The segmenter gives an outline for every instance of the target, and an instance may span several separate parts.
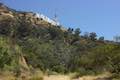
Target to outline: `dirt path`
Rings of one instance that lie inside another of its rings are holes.
[[[44,79],[42,80],[112,80],[110,79],[105,79],[109,76],[111,75],[109,74],[102,74],[104,75],[92,76],[84,76],[77,79],[71,79],[70,76],[66,75],[56,75],[44,76]]]
[[[70,77],[69,76],[59,75],[55,76],[57,75],[52,75],[50,76],[44,76],[44,80],[70,80]]]
[[[44,80],[96,80],[96,77],[87,76],[76,79],[70,79],[70,77],[69,76],[59,75],[52,75],[50,76],[44,76]]]

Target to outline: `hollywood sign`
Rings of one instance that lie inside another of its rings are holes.
[[[56,21],[51,19],[46,16],[42,15],[44,14],[35,13],[35,17],[37,18],[41,18],[46,21],[52,24],[53,25],[57,26],[60,25],[59,22]]]

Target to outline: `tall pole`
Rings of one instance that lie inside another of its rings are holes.
[[[57,10],[55,8],[54,20],[55,22],[59,22],[57,20],[58,15],[57,17]]]
[[[57,10],[55,8],[55,12],[53,20],[55,21],[56,25],[59,25],[58,19]]]

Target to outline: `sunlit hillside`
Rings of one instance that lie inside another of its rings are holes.
[[[0,6],[0,79],[3,80],[120,80],[120,43],[114,41],[104,40],[104,37],[98,37],[96,33],[95,32],[91,32],[83,34],[80,33],[82,32],[80,28],[73,29],[73,28],[64,29],[62,25],[61,25],[56,22],[39,17],[33,12],[28,12],[18,11],[10,8],[1,3]]]

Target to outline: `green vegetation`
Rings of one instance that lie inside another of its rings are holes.
[[[27,70],[20,62],[19,60],[23,57],[30,71],[34,71],[34,69],[39,69],[45,72],[48,70],[52,72],[56,72],[64,74],[65,73],[73,72],[77,72],[80,76],[85,75],[92,75],[99,74],[105,72],[109,72],[115,75],[112,77],[116,77],[119,78],[120,72],[120,45],[119,43],[111,42],[107,41],[109,42],[104,41],[104,37],[99,37],[101,38],[97,39],[97,35],[95,32],[89,33],[85,33],[85,35],[81,35],[81,30],[78,28],[74,30],[71,27],[67,30],[63,31],[60,26],[55,26],[45,27],[38,25],[33,25],[31,21],[24,16],[23,17],[17,16],[15,13],[15,19],[13,20],[5,19],[1,19],[0,22],[0,70],[2,71],[6,70],[14,72],[17,76],[19,76],[23,70]],[[37,79],[32,79],[35,80]]]

